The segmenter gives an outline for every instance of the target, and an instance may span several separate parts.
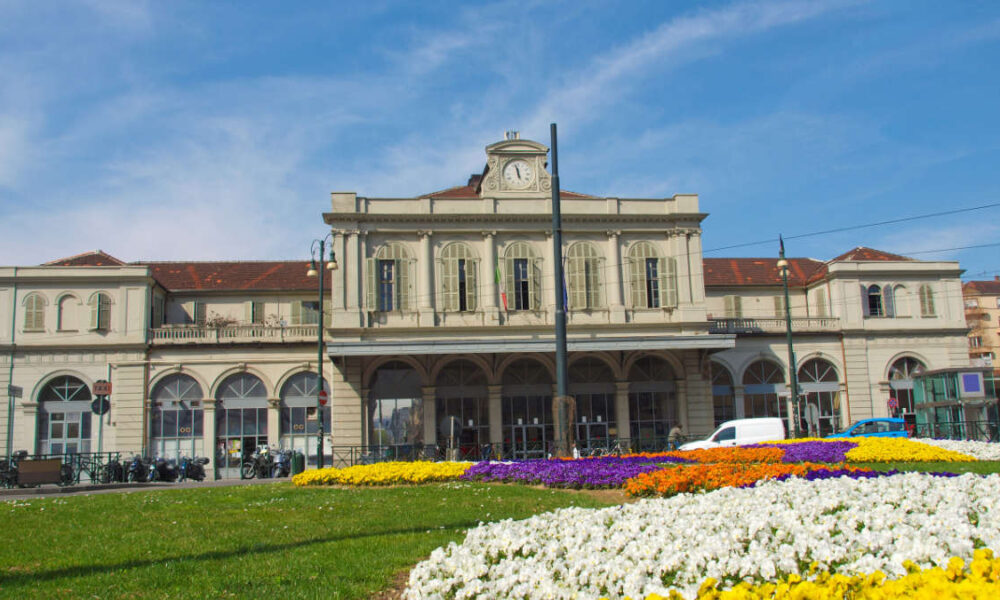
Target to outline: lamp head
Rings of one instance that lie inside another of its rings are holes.
[[[788,263],[786,259],[782,258],[777,261],[776,265],[779,270],[784,270],[788,268]]]
[[[336,259],[335,254],[333,250],[331,250],[329,259],[327,264],[327,268],[332,271],[333,270],[337,270],[339,266]]]
[[[311,260],[311,265],[308,271],[307,272],[307,277],[315,277],[319,274],[318,273],[316,269],[316,265],[315,260]]]

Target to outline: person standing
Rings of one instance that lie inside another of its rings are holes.
[[[668,433],[668,445],[671,450],[675,450],[683,440],[684,436],[682,424],[678,422]]]

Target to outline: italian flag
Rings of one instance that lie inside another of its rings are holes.
[[[501,274],[498,262],[495,269],[495,275],[496,281],[500,290],[500,295],[502,302],[504,311],[508,311],[508,304],[506,292],[504,290],[501,281]]]

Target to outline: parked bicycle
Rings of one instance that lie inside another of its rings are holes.
[[[18,462],[25,459],[28,453],[24,450],[15,452],[9,459],[3,459],[0,463],[0,478],[2,478],[2,485],[6,488],[13,488],[18,486]]]

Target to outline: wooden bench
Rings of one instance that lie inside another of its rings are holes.
[[[55,484],[61,483],[61,475],[62,459],[58,458],[50,459],[24,460],[18,463],[18,485],[24,485]]]

